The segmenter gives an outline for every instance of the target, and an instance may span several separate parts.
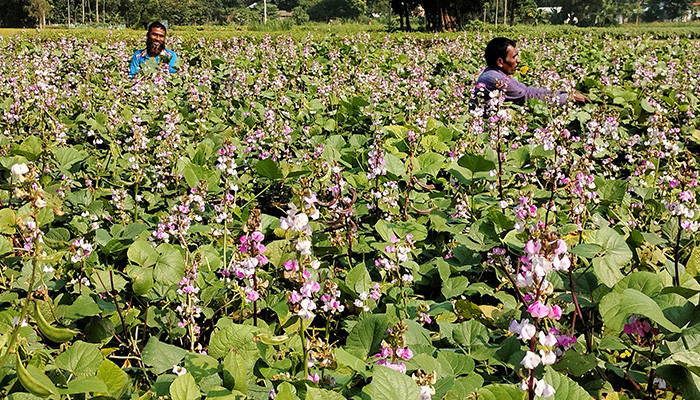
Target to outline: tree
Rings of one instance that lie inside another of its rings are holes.
[[[29,4],[24,7],[28,13],[30,17],[34,18],[39,27],[42,28],[46,25],[46,19],[50,12],[53,7],[48,0],[29,0]]]
[[[671,20],[679,18],[689,11],[693,5],[691,0],[649,0],[647,3],[647,9],[644,14],[644,19],[648,21]]]
[[[424,7],[426,20],[426,29],[434,31],[452,31],[460,29],[467,21],[474,19],[478,19],[483,10],[484,4],[484,0],[459,0],[455,1],[443,0],[422,0],[422,6]]]

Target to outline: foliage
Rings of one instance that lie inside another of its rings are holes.
[[[195,29],[171,33],[169,44],[183,64],[171,75],[154,63],[130,80],[125,69],[131,49],[141,45],[142,36],[123,31],[63,36],[65,32],[31,33],[0,38],[0,285],[0,391],[7,398],[173,398],[329,399],[352,398],[459,399],[698,398],[700,269],[698,183],[698,48],[681,27],[659,30],[653,38],[643,31],[539,28],[516,35],[523,64],[515,76],[527,84],[587,93],[592,103],[556,106],[534,99],[523,107],[509,106],[497,92],[485,102],[470,96],[488,37],[480,32],[445,35],[325,34],[295,31],[278,37],[256,32],[232,37],[230,31],[213,31],[205,38]]]

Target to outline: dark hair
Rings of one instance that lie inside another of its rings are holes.
[[[167,34],[167,29],[165,25],[159,21],[154,21],[156,22],[153,22],[148,25],[147,32],[150,33],[153,28],[159,28],[163,29]]]
[[[497,60],[500,58],[505,59],[507,55],[507,48],[510,46],[516,47],[516,42],[511,39],[503,37],[496,37],[489,42],[486,47],[485,52],[485,56],[486,62],[488,66],[493,68],[497,68]]]

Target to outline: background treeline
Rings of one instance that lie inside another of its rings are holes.
[[[485,23],[513,25],[517,23],[534,24],[551,23],[584,26],[605,26],[623,23],[667,20],[686,21],[699,18],[700,11],[690,0],[390,0],[0,0],[0,27],[27,27],[51,25],[92,26],[123,26],[140,28],[154,20],[166,20],[171,25],[265,25],[272,29],[302,24],[310,21],[323,22],[338,20],[348,20],[386,25],[391,30],[404,30],[453,31]]]

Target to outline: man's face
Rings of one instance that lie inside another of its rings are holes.
[[[164,50],[165,46],[165,30],[159,27],[154,27],[147,33],[147,48],[149,55],[153,56],[160,54]]]
[[[515,73],[518,64],[520,60],[519,55],[517,48],[512,46],[508,46],[505,59],[500,57],[497,61],[498,66],[505,74],[511,75]]]

